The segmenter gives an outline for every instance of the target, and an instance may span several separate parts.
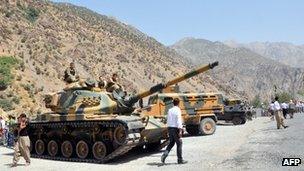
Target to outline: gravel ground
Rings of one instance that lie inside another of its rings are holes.
[[[248,122],[244,125],[236,126],[224,124],[218,126],[215,134],[211,136],[199,136],[195,137],[185,136],[183,139],[183,157],[190,163],[183,165],[177,165],[175,148],[174,147],[166,161],[167,165],[161,165],[160,160],[161,152],[151,153],[143,153],[139,151],[132,151],[122,157],[116,161],[108,164],[93,164],[83,163],[65,162],[37,159],[32,159],[32,163],[29,167],[24,166],[23,158],[17,168],[10,169],[10,164],[12,160],[13,150],[2,147],[0,147],[0,170],[60,170],[60,169],[77,171],[82,170],[135,170],[207,170],[284,170],[304,170],[304,114],[296,114],[294,119],[289,119],[285,120],[286,124],[290,126],[289,128],[277,130],[275,121],[271,121],[269,118],[258,118]],[[282,167],[282,159],[288,157],[298,157],[302,159],[302,164],[297,167]]]

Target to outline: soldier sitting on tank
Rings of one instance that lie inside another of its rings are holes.
[[[104,80],[102,76],[100,76],[99,79],[98,83],[98,87],[101,89],[105,89],[107,85],[107,81]]]
[[[119,74],[115,73],[112,75],[112,77],[108,82],[106,85],[106,91],[111,92],[113,92],[114,90],[121,89],[119,90],[124,91],[123,87],[118,83],[118,75]]]
[[[76,71],[74,62],[71,62],[70,65],[70,67],[65,70],[64,77],[64,81],[70,84],[71,83],[78,82],[79,80],[79,76]]]

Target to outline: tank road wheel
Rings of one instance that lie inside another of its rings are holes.
[[[234,125],[238,125],[242,124],[243,121],[242,120],[240,117],[233,117],[232,122]]]
[[[40,139],[36,141],[35,146],[35,150],[38,155],[42,155],[44,153],[45,149],[45,143]]]
[[[188,133],[189,134],[194,136],[199,134],[199,129],[198,125],[190,125],[188,126],[187,124],[186,129],[186,130]]]
[[[47,151],[48,149],[48,154],[53,157],[57,155],[58,151],[58,143],[56,141],[52,140],[48,143]]]
[[[73,152],[73,146],[71,142],[67,140],[63,142],[61,146],[61,151],[63,156],[67,158],[70,158],[72,156]]]
[[[98,141],[94,143],[92,150],[94,158],[98,160],[102,160],[106,155],[107,151],[106,146],[102,141]]]
[[[127,131],[126,131],[124,126],[120,125],[121,126],[116,127],[114,131],[114,141],[119,145],[123,145],[126,141],[127,135]]]
[[[200,131],[202,135],[211,135],[215,132],[216,128],[216,126],[215,121],[211,118],[205,118],[201,120],[199,127]]]
[[[87,157],[89,153],[89,147],[87,143],[85,141],[81,140],[77,143],[76,148],[76,153],[79,158],[83,159]]]

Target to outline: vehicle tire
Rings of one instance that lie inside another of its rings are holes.
[[[43,154],[45,151],[45,142],[44,144],[43,140],[39,139],[35,142],[35,150],[38,156],[39,155],[43,155]]]
[[[61,151],[62,155],[66,158],[69,158],[73,155],[74,149],[73,150],[74,147],[71,141],[65,140],[67,141],[64,141],[61,145]]]
[[[79,158],[84,159],[88,157],[89,151],[90,151],[89,146],[87,142],[83,140],[81,140],[77,143],[76,148],[76,150],[75,150],[78,157]]]
[[[92,148],[93,157],[98,160],[103,160],[107,153],[107,148],[105,144],[101,141],[96,141],[98,142],[95,142]]]
[[[204,135],[211,135],[215,132],[216,128],[216,124],[214,120],[211,118],[203,118],[200,123],[199,128],[201,134]]]
[[[186,126],[186,130],[188,133],[189,134],[193,136],[198,135],[200,131],[199,130],[199,126],[197,125],[192,125],[190,126]]]
[[[234,125],[238,125],[242,124],[242,118],[241,118],[237,116],[238,117],[234,117],[232,120],[232,122]]]
[[[54,140],[52,140],[48,142],[47,149],[49,155],[53,157],[57,155],[58,154],[59,148],[58,143]]]

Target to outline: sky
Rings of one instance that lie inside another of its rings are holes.
[[[284,42],[290,42],[296,44],[304,44],[304,0],[149,0],[57,0],[52,0],[55,2],[68,2],[77,5],[86,7],[98,13],[114,17],[123,22],[129,24],[166,45],[171,45],[183,38],[188,37],[207,39],[213,41],[218,41],[233,40],[241,43],[245,43],[257,41]]]

